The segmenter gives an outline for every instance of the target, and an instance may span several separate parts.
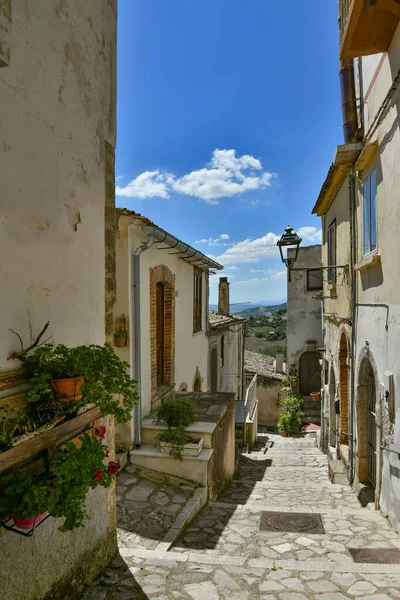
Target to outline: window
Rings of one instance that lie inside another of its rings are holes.
[[[376,171],[374,168],[365,180],[363,184],[363,215],[364,237],[364,243],[363,254],[366,255],[376,250],[377,246],[376,206],[377,200]]]
[[[336,219],[329,225],[327,232],[327,249],[328,267],[336,265]],[[332,284],[336,283],[336,269],[328,269],[328,283]]]
[[[194,332],[202,330],[202,271],[196,267],[194,270],[194,282],[193,305],[193,328]]]
[[[307,272],[307,290],[322,290],[323,286],[322,281],[322,273],[321,269],[309,269]]]

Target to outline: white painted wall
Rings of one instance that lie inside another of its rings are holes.
[[[0,69],[0,112],[1,134],[0,153],[0,270],[1,292],[0,330],[0,371],[18,367],[17,361],[7,362],[7,356],[19,347],[17,338],[8,329],[15,329],[27,345],[49,320],[54,342],[69,345],[92,343],[104,344],[105,336],[104,317],[105,256],[104,245],[105,181],[105,140],[115,145],[115,76],[116,2],[104,0],[93,2],[67,0],[62,3],[12,0],[12,26],[9,32],[10,63]],[[87,506],[91,518],[83,529],[67,534],[58,532],[59,521],[48,519],[31,538],[23,538],[12,533],[1,532],[0,551],[1,555],[0,586],[2,596],[8,600],[43,598],[48,595],[65,598],[65,589],[85,586],[110,559],[115,549],[115,494],[114,487],[97,490],[89,495]]]
[[[242,396],[243,374],[243,345],[244,325],[232,323],[229,327],[223,328],[215,328],[210,330],[210,359],[212,349],[217,348],[218,362],[221,358],[221,340],[224,335],[224,363],[221,368],[218,367],[218,392],[231,392],[236,395],[236,399],[243,400]],[[211,363],[209,369],[209,388],[211,384]]]
[[[176,391],[184,381],[188,386],[188,391],[192,391],[197,367],[202,380],[202,391],[208,391],[209,374],[208,369],[208,338],[206,334],[206,311],[207,301],[206,278],[203,274],[203,330],[193,334],[193,284],[194,270],[193,266],[173,254],[171,249],[163,250],[157,249],[164,244],[156,244],[141,254],[141,332],[142,386],[141,391],[142,413],[144,417],[151,412],[151,364],[150,327],[150,269],[160,265],[166,265],[175,276],[175,377]],[[114,313],[118,316],[123,313],[131,316],[131,282],[130,258],[135,250],[147,239],[138,225],[132,225],[132,218],[123,215],[119,220],[119,230],[117,236],[117,300]],[[133,366],[133,345],[131,339],[129,346],[115,351]],[[132,423],[128,426],[118,427],[118,437],[127,441],[132,434]]]

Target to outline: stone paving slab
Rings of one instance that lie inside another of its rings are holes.
[[[194,500],[193,490],[177,490],[168,485],[160,491],[159,485],[137,478],[135,482],[122,479],[118,484],[120,520],[120,553],[95,584],[84,596],[85,600],[344,600],[400,600],[400,565],[354,563],[348,548],[400,548],[400,537],[379,512],[368,507],[362,508],[348,486],[330,485],[326,458],[315,447],[315,440],[308,435],[301,439],[286,439],[269,434],[263,437],[258,451],[241,456],[239,476],[221,495],[216,502],[208,504],[187,527],[168,552],[166,546],[155,539],[159,532],[154,526],[172,529],[179,510],[175,507]],[[288,532],[260,532],[259,527],[261,510],[278,510],[282,512],[316,512],[321,514],[326,534],[303,534]],[[134,510],[141,511],[149,528],[137,532]],[[162,515],[170,517],[172,521],[155,520],[153,514],[159,507],[168,509]],[[136,474],[127,470],[128,479]],[[293,450],[297,454],[294,465]]]

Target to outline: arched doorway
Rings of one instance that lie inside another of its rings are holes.
[[[320,391],[321,385],[321,369],[319,361],[320,359],[320,354],[315,351],[306,351],[301,355],[299,363],[299,383],[301,396],[309,396],[310,392]]]
[[[211,351],[211,356],[210,360],[211,364],[211,392],[217,392],[218,390],[218,352],[217,348],[213,348]]]
[[[336,411],[336,404],[335,400],[336,392],[336,383],[334,370],[331,365],[329,380],[329,445],[332,447],[336,447],[337,418]]]
[[[196,371],[193,383],[193,391],[196,392],[201,392],[202,390],[202,380],[200,372],[198,368],[199,367],[196,367]]]
[[[358,457],[358,475],[359,481],[375,488],[376,484],[377,456],[377,441],[376,418],[375,412],[376,408],[376,385],[375,378],[371,363],[367,356],[362,361],[360,368],[359,375],[357,410],[357,421],[358,443],[357,449]]]
[[[348,345],[346,335],[343,333],[341,337],[340,344],[339,359],[340,371],[339,375],[340,387],[340,444],[348,445],[349,441],[349,400],[348,396],[349,388],[348,381],[349,377],[348,354]]]

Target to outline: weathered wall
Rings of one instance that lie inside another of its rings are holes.
[[[399,251],[397,241],[400,224],[400,214],[398,206],[398,192],[400,184],[400,172],[398,168],[398,159],[400,152],[400,133],[398,123],[400,111],[400,97],[397,91],[380,125],[370,140],[378,142],[378,150],[359,177],[357,200],[358,240],[358,260],[363,259],[362,230],[363,218],[361,184],[372,168],[376,168],[377,178],[377,254],[380,258],[375,264],[358,270],[358,299],[359,303],[388,304],[388,309],[381,307],[359,307],[357,327],[357,362],[356,381],[359,381],[361,360],[364,355],[367,341],[369,349],[369,356],[374,369],[377,407],[377,476],[376,501],[398,530],[400,526],[400,461],[395,453],[379,449],[383,446],[396,450],[400,449],[400,371],[397,358],[400,352],[400,288]],[[399,26],[387,54],[378,65],[375,75],[376,80],[370,90],[364,89],[366,103],[368,107],[366,129],[368,130],[400,67],[400,28]],[[388,401],[383,397],[388,388],[385,372],[393,373],[395,414],[394,423],[390,423],[388,416]],[[369,73],[377,64],[373,57],[362,57],[363,73]],[[364,416],[357,410],[355,427]]]
[[[224,335],[224,363],[221,368],[218,367],[218,391],[223,392],[231,392],[235,394],[238,399],[242,400],[243,364],[243,325],[232,324],[226,328],[211,329],[210,334],[210,361],[211,359],[211,350],[216,347],[217,351],[218,362],[221,358],[221,339]],[[208,387],[211,389],[211,363],[208,370],[210,374]]]
[[[227,402],[225,411],[212,436],[212,443],[213,451],[211,468],[209,472],[209,497],[214,500],[223,488],[227,485],[234,475],[235,471],[235,401],[233,393],[229,402]],[[228,399],[230,395],[226,394],[224,396]],[[218,398],[216,395],[216,400],[218,403]]]
[[[296,273],[292,273],[292,280],[287,285],[288,306],[287,335],[287,362],[290,367],[293,363],[298,369],[298,363],[301,353],[307,349],[307,340],[315,340],[317,348],[321,346],[322,338],[321,305],[320,301],[313,298],[318,291],[307,291],[307,281],[306,270],[300,274],[304,276],[296,279]],[[299,248],[298,256],[294,268],[307,267],[321,266],[321,246],[318,245]]]
[[[141,295],[142,379],[141,399],[143,417],[151,412],[152,391],[151,382],[150,294],[150,270],[157,266],[164,265],[175,275],[175,386],[178,391],[182,383],[188,384],[188,391],[192,391],[195,377],[198,369],[202,382],[202,391],[208,391],[208,339],[206,333],[206,278],[203,274],[203,329],[193,334],[193,281],[194,273],[193,266],[173,255],[169,249],[162,251],[158,250],[159,245],[155,245],[141,254],[141,272],[140,291]],[[129,216],[119,216],[117,239],[117,299],[114,311],[116,315],[125,314],[132,318],[130,294],[131,284],[130,257],[134,251],[146,238],[136,224],[128,232],[128,226],[131,221]],[[118,427],[117,439],[127,445],[131,443],[132,424]],[[118,354],[133,365],[133,345],[131,340],[128,347],[115,349]]]
[[[47,321],[51,323],[49,331],[55,342],[70,345],[93,343],[103,344],[105,337],[105,269],[106,186],[113,188],[112,162],[115,143],[116,0],[45,2],[12,0],[12,23],[6,39],[10,49],[8,65],[0,68],[0,120],[1,124],[0,161],[0,276],[2,283],[2,309],[0,315],[0,370],[18,367],[6,358],[19,344],[9,328],[15,329],[28,344]],[[109,560],[116,550],[114,488],[97,490],[90,495],[87,505],[91,518],[84,529],[65,534],[57,531],[58,522],[49,518],[30,539],[2,532],[0,538],[0,590],[6,600],[68,599],[76,596]],[[111,166],[106,167],[106,143],[110,146]],[[113,429],[109,427],[109,443],[113,444]],[[108,197],[109,204],[113,202],[112,191]],[[112,253],[112,239],[108,249]]]
[[[257,379],[258,418],[259,425],[276,428],[277,426],[279,415],[279,405],[280,395],[283,385],[282,381],[274,378],[269,378],[258,374]]]

